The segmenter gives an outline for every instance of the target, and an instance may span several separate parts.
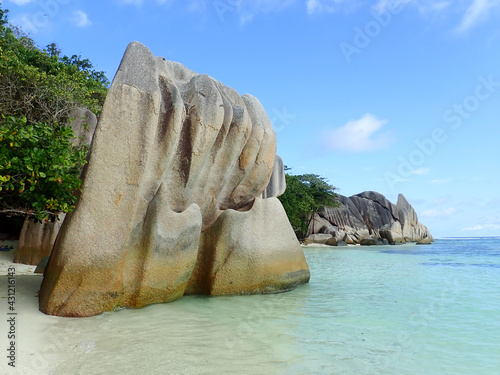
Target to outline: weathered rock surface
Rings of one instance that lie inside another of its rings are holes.
[[[336,208],[326,207],[319,214],[314,216],[309,229],[309,233],[325,233],[330,234],[339,240],[342,240],[349,244],[359,243],[361,239],[366,238],[370,236],[369,230],[364,222],[364,219],[352,201],[347,197],[339,195],[340,207]]]
[[[249,95],[240,96],[236,91],[205,75],[199,75],[179,64],[154,56],[144,45],[134,42],[129,45],[108,94],[93,141],[82,190],[76,209],[65,219],[46,270],[40,294],[40,310],[48,314],[64,316],[89,316],[121,306],[138,308],[153,303],[169,302],[187,293],[225,294],[260,293],[288,290],[309,280],[309,268],[278,199],[258,199],[270,184],[271,174],[277,169],[275,160],[276,138],[268,117],[257,99]],[[282,189],[272,186],[270,196],[277,195]]]
[[[431,243],[433,240],[432,236],[428,230],[424,225],[419,222],[416,212],[406,199],[401,193],[398,197],[397,207],[401,224],[403,237],[404,239],[412,241],[420,241],[426,239],[430,239]]]
[[[286,189],[286,182],[284,169],[284,165],[282,159],[276,154],[275,158],[273,171],[268,185],[267,186],[262,195],[263,199],[275,197],[278,197],[284,193]]]
[[[333,238],[334,237],[330,234],[325,234],[320,233],[316,234],[312,234],[307,237],[304,241],[305,244],[324,244],[329,240]]]
[[[42,222],[36,223],[32,220],[26,219],[24,222],[19,239],[19,241],[14,258],[14,262],[32,265],[38,265],[41,260],[45,257],[50,256],[53,246],[65,216],[65,214],[59,214],[59,220],[52,222]]]
[[[365,192],[349,197],[339,196],[340,207],[336,208],[327,207],[314,216],[309,227],[309,235],[320,233],[328,234],[349,244],[366,244],[377,241],[383,245],[383,238],[389,243],[417,242],[423,240],[433,242],[432,234],[418,219],[416,212],[403,195],[399,194],[397,204],[393,204],[381,194],[374,192]]]
[[[217,295],[266,293],[290,290],[301,284],[309,282],[309,273],[303,251],[288,220],[285,212],[278,198],[264,199],[256,198],[252,207],[249,211],[243,212],[229,209],[223,212],[213,226],[206,231],[202,233],[197,262],[186,291],[187,294],[200,294]]]
[[[424,238],[426,239],[419,240],[417,243],[417,245],[430,245],[432,242],[430,238]]]
[[[82,143],[90,145],[92,141],[97,125],[97,119],[94,113],[87,109],[81,108],[74,108],[69,114],[69,118],[73,119],[69,124],[73,131],[75,138],[73,143],[78,144]]]
[[[338,245],[341,240],[336,239],[338,238],[332,237],[328,239],[325,243],[325,245],[332,246],[338,246]]]
[[[383,243],[382,241],[376,238],[367,238],[360,241],[360,245],[365,246],[382,245]]]
[[[365,192],[352,196],[350,199],[356,207],[368,229],[374,230],[378,230],[387,224],[398,220],[398,215],[397,208],[381,194],[374,192]]]
[[[49,256],[47,256],[43,258],[42,259],[38,264],[34,272],[35,273],[39,274],[43,274],[45,269],[47,265],[49,260]]]

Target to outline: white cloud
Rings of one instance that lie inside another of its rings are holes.
[[[421,167],[421,168],[416,169],[411,172],[411,174],[418,175],[425,175],[429,173],[431,171],[427,168],[425,168]]]
[[[307,12],[310,14],[315,13],[319,7],[319,1],[317,0],[307,0],[306,6],[307,8]]]
[[[451,0],[436,1],[430,0],[379,0],[373,7],[376,11],[381,13],[387,11],[397,10],[398,14],[402,10],[405,5],[411,5],[415,7],[423,14],[427,14],[432,13],[439,12],[447,8],[452,4]]]
[[[190,0],[187,9],[193,12],[203,13],[212,8],[217,14],[220,20],[224,21],[226,17],[231,16],[239,17],[240,23],[243,24],[250,23],[258,14],[280,12],[286,9],[298,1],[296,0]],[[174,0],[155,0],[160,3],[169,2]],[[135,1],[133,0],[124,0],[127,1]]]
[[[381,129],[387,122],[387,120],[380,120],[371,114],[365,114],[362,118],[350,121],[345,125],[339,128],[327,131],[323,140],[325,147],[331,150],[338,150],[356,152],[371,151],[387,147],[392,142],[393,138],[390,132],[379,133]]]
[[[9,1],[15,4],[21,6],[29,3],[33,0],[11,0]]]
[[[78,10],[73,12],[73,18],[76,25],[77,26],[83,28],[91,25],[92,23],[88,17],[88,15],[84,12],[80,10]]]
[[[377,12],[382,13],[386,11],[388,11],[392,9],[398,9],[402,6],[407,5],[405,4],[413,2],[416,0],[379,0],[373,7]]]
[[[463,32],[475,26],[487,17],[488,13],[494,8],[500,6],[500,0],[469,0],[464,9],[464,1],[443,0],[439,1],[427,0],[378,0],[372,7],[375,11],[382,12],[389,11],[411,5],[424,15],[432,14],[450,10],[450,16],[455,17],[456,13],[464,14],[457,30]],[[211,6],[216,9],[219,15],[233,12],[239,16],[242,24],[251,22],[257,14],[282,11],[298,1],[296,0],[189,0],[188,9],[192,11],[205,11]],[[367,3],[360,0],[305,0],[306,9],[308,14],[332,13],[343,10],[351,11]],[[139,6],[143,5],[147,0],[117,0],[118,4]],[[10,0],[19,5],[24,5],[34,0]],[[149,0],[160,4],[169,3],[181,0]]]
[[[500,225],[498,224],[479,224],[481,225],[476,225],[472,227],[468,227],[460,229],[463,231],[474,231],[493,230],[500,230]]]
[[[452,2],[450,1],[442,1],[440,2],[430,2],[424,7],[420,7],[420,11],[424,13],[431,12],[439,12],[450,6]]]
[[[245,24],[251,22],[256,15],[262,13],[280,12],[292,5],[297,0],[233,0],[228,3],[229,5],[234,4],[236,10],[240,16],[240,23]]]
[[[457,30],[457,31],[462,32],[466,31],[476,26],[487,18],[488,14],[492,9],[500,4],[499,0],[472,0],[472,2],[467,9]]]
[[[476,26],[487,18],[493,8],[500,7],[500,0],[480,0],[458,1],[444,0],[440,1],[424,0],[379,0],[373,7],[376,11],[381,12],[389,11],[394,8],[401,9],[402,6],[410,5],[418,9],[421,14],[426,15],[438,13],[448,10],[450,11],[450,16],[454,17],[458,13],[463,14],[461,21],[457,28],[457,32],[464,32]]]
[[[419,214],[419,217],[426,218],[437,218],[450,216],[456,213],[458,211],[453,207],[449,208],[443,209],[429,209],[424,211]]]
[[[453,180],[452,178],[448,178],[446,179],[436,179],[429,181],[431,184],[446,184],[452,182]]]
[[[385,11],[395,12],[399,13],[406,5],[411,5],[417,8],[421,14],[426,14],[438,12],[443,10],[451,5],[452,1],[448,0],[441,1],[423,0],[379,0],[373,7],[373,9],[380,13],[387,12]]]
[[[358,4],[358,1],[348,0],[307,0],[306,3],[307,13],[310,14],[329,13],[333,13],[338,11],[342,9],[350,9],[357,8]]]
[[[494,231],[500,231],[500,216],[492,216],[482,220],[482,224],[480,224],[470,227],[462,228],[462,231],[487,231],[485,230]]]

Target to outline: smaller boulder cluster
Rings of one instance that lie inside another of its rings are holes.
[[[430,244],[434,240],[427,227],[419,222],[416,212],[403,195],[399,194],[397,203],[393,204],[385,196],[376,192],[368,191],[349,197],[339,195],[339,207],[326,207],[320,212],[314,215],[309,226],[308,237],[304,240],[305,244],[321,244],[335,246],[341,246],[346,244],[375,245],[396,245],[414,241],[420,244]]]

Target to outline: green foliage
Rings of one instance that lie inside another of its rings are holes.
[[[286,174],[286,180],[287,188],[284,194],[279,197],[291,224],[298,237],[300,238],[306,235],[310,221],[314,213],[327,206],[334,207],[338,206],[337,196],[334,192],[336,188],[328,184],[324,178],[318,175],[312,174],[294,175]]]
[[[4,28],[4,27],[8,22],[8,18],[7,16],[8,10],[3,10],[1,7],[1,1],[0,4],[0,36],[2,35],[1,32]]]
[[[7,11],[2,9],[0,4],[0,212],[27,214],[40,220],[55,216],[59,212],[70,212],[74,207],[77,192],[81,185],[80,176],[81,170],[86,161],[87,145],[74,146],[75,140],[71,128],[64,126],[70,123],[70,112],[76,108],[86,108],[98,115],[102,108],[109,84],[103,72],[95,71],[89,60],[76,55],[60,57],[61,52],[55,43],[50,44],[43,50],[36,47],[34,41],[19,28],[8,24]]]
[[[44,123],[27,124],[26,119],[9,116],[0,118],[0,209],[7,211],[12,210],[20,210],[32,215],[41,220],[49,217],[56,212],[70,212],[74,207],[76,200],[76,193],[82,184],[79,178],[80,171],[85,163],[88,145],[74,146],[69,143],[73,136],[72,128],[61,126],[57,127]]]
[[[67,119],[71,110],[77,107],[88,108],[96,114],[100,113],[107,92],[108,82],[103,72],[98,72],[92,69],[92,65],[87,59],[83,60],[78,55],[58,57],[60,52],[54,44],[48,45],[46,50],[41,50],[35,47],[31,39],[20,32],[15,33],[13,28],[7,28],[4,34],[0,39],[0,113],[18,116],[25,116],[29,122],[46,121],[61,123]]]
[[[47,44],[46,49],[47,53],[52,57],[55,56],[59,57],[61,52],[61,51],[56,44],[57,43],[52,43],[48,45]]]

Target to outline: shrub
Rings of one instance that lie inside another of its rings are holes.
[[[73,108],[86,108],[98,115],[102,108],[109,84],[103,72],[95,71],[89,60],[76,55],[59,57],[60,51],[54,43],[42,50],[36,47],[34,41],[17,27],[7,24],[7,11],[2,9],[0,4],[0,212],[30,216],[39,220],[56,218],[58,212],[69,212],[73,209],[81,183],[80,176],[82,168],[86,161],[88,145],[76,145],[72,129],[68,126],[71,120],[69,116]]]

